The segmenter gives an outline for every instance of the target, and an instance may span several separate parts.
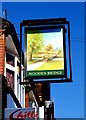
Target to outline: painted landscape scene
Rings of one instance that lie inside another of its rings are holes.
[[[60,31],[56,30],[48,31],[50,30],[46,31],[42,31],[44,30],[40,31],[40,30],[27,32],[27,71],[40,70],[64,70],[64,59],[63,44],[63,29],[60,29]]]

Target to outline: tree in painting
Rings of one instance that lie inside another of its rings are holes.
[[[29,61],[32,61],[32,57],[34,53],[35,54],[39,52],[43,47],[43,34],[39,32],[41,31],[35,31],[37,32],[33,31],[29,31],[31,32],[27,34],[27,52]]]
[[[52,44],[48,44],[45,48],[46,51],[50,51],[54,49],[53,48]]]

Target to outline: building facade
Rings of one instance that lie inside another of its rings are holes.
[[[4,19],[0,18],[0,77],[1,75],[0,80],[1,85],[0,88],[0,97],[1,95],[0,100],[1,98],[0,103],[1,108],[0,112],[0,116],[4,116],[1,114],[4,114],[4,109],[6,108],[10,108],[25,107],[25,89],[24,85],[20,85],[20,44],[15,30],[14,25],[10,22]],[[23,77],[23,64],[22,67],[22,82],[24,78]],[[6,80],[6,83],[4,87],[3,82],[5,82]]]

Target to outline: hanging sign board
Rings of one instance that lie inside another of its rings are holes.
[[[66,63],[65,46],[65,27],[63,26],[47,26],[45,27],[35,27],[25,28],[25,42],[26,42],[25,46],[26,50],[25,49],[26,57],[26,68],[27,74],[26,76],[33,78],[56,78],[54,77],[62,78],[66,77]]]

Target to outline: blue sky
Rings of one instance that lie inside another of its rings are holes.
[[[84,116],[84,42],[85,44],[84,37],[84,3],[74,2],[68,2],[70,3],[64,2],[47,2],[43,3],[35,2],[22,2],[17,3],[13,2],[11,3],[9,2],[3,2],[2,5],[2,10],[6,9],[8,13],[8,20],[12,22],[14,25],[18,34],[19,34],[20,30],[19,31],[20,22],[25,19],[34,19],[53,18],[61,18],[66,17],[67,20],[70,21],[71,42],[72,61],[73,81],[72,83],[67,83],[51,84],[51,100],[54,96],[55,106],[55,117],[58,118],[83,118]]]

